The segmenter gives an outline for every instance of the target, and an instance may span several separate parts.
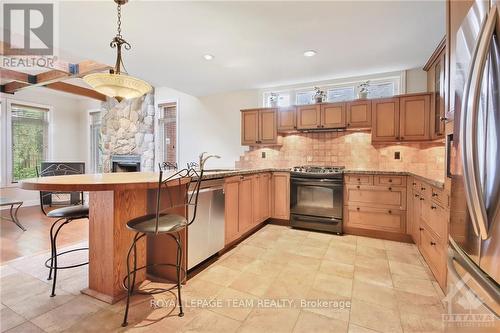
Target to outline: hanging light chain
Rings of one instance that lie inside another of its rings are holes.
[[[117,36],[121,38],[122,38],[121,31],[121,5],[120,2],[117,6]]]

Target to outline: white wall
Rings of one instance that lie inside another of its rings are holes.
[[[427,92],[427,73],[421,68],[413,68],[415,69],[410,69],[406,71],[406,89],[407,93],[412,93]]]
[[[177,102],[178,114],[179,157],[178,162],[182,167],[188,162],[197,161],[200,153],[204,151],[221,156],[221,159],[213,159],[207,162],[207,168],[234,168],[234,162],[239,159],[239,155],[245,150],[240,144],[240,109],[258,106],[260,96],[258,90],[243,91],[212,95],[199,98],[170,88],[161,87],[155,89],[155,106],[168,102]]]
[[[15,101],[19,103],[25,102],[46,105],[52,107],[49,126],[49,160],[59,161],[86,162],[88,166],[88,148],[87,130],[88,124],[87,120],[88,114],[86,110],[99,107],[100,102],[98,101],[77,97],[66,93],[56,92],[46,88],[32,88],[19,91],[15,95],[8,94],[1,94],[2,104],[2,113],[6,105],[7,99]],[[16,186],[10,186],[8,183],[7,186],[0,188],[1,195],[25,201],[25,205],[34,204],[38,204],[38,192],[22,190]],[[6,166],[2,161],[0,168]]]

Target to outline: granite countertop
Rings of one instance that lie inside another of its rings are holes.
[[[256,168],[254,169],[230,169],[208,170],[204,171],[203,179],[207,180],[234,176],[252,174],[264,172],[290,172],[290,168]],[[374,174],[393,175],[412,176],[433,186],[440,188],[444,188],[444,181],[441,181],[425,177],[411,172],[401,171],[391,171],[355,169],[345,169],[343,173],[350,174]]]

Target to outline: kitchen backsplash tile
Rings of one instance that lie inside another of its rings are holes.
[[[299,133],[287,134],[278,138],[281,145],[263,148],[251,147],[244,153],[236,163],[237,168],[273,167],[284,168],[300,165],[341,165],[351,169],[394,171],[407,171],[440,181],[444,181],[445,153],[444,141],[438,141],[423,143],[382,144],[372,144],[370,131],[360,131],[358,132],[337,132]],[[395,159],[395,152],[400,152],[400,159]],[[266,152],[266,157],[262,159],[262,152]]]

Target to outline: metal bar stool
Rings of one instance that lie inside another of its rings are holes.
[[[67,269],[79,267],[88,264],[88,262],[64,266],[59,266],[57,260],[59,256],[73,252],[79,251],[88,250],[88,247],[73,249],[59,253],[57,253],[57,237],[62,227],[75,220],[89,217],[89,206],[84,204],[83,196],[83,192],[74,192],[79,194],[79,198],[74,205],[70,199],[68,206],[51,210],[46,212],[44,205],[47,201],[51,203],[51,199],[53,192],[44,192],[40,191],[40,203],[42,212],[48,217],[56,218],[50,229],[51,253],[51,257],[45,261],[45,265],[49,270],[49,275],[47,280],[53,279],[51,297],[55,297],[55,290],[57,278],[57,271],[60,269]],[[41,170],[36,169],[38,177],[84,174],[84,163],[48,163],[47,166]],[[69,192],[70,196],[74,196],[74,193]],[[56,193],[61,194],[62,192]]]
[[[26,231],[25,227],[19,222],[18,216],[18,212],[19,208],[23,205],[23,201],[15,200],[7,198],[4,198],[0,197],[0,207],[5,206],[10,206],[9,212],[10,214],[10,218],[5,217],[0,215],[0,219],[4,219],[12,222],[16,224],[22,231]],[[16,206],[15,210],[14,206]]]
[[[127,255],[127,274],[123,281],[123,287],[127,292],[127,299],[122,327],[129,325],[127,321],[129,309],[130,299],[134,292],[142,294],[157,294],[177,289],[178,304],[180,309],[179,316],[184,316],[182,305],[181,294],[181,283],[186,277],[186,270],[182,268],[182,241],[180,233],[195,221],[198,201],[198,196],[203,172],[203,168],[198,172],[193,168],[189,167],[171,174],[163,180],[164,172],[161,164],[157,192],[157,199],[155,213],[133,219],[127,222],[127,227],[136,233]],[[159,234],[167,234],[175,240],[177,248],[176,264],[164,263],[156,263],[148,264],[142,267],[137,268],[137,253],[136,242],[146,235],[155,236]],[[176,284],[169,288],[153,288],[145,290],[135,290],[136,272],[151,266],[170,266],[176,268]],[[193,214],[189,218],[169,212],[175,209],[183,209],[187,212],[190,206]],[[130,266],[130,258],[133,251],[133,270]],[[170,165],[162,165],[166,169],[170,169]]]

